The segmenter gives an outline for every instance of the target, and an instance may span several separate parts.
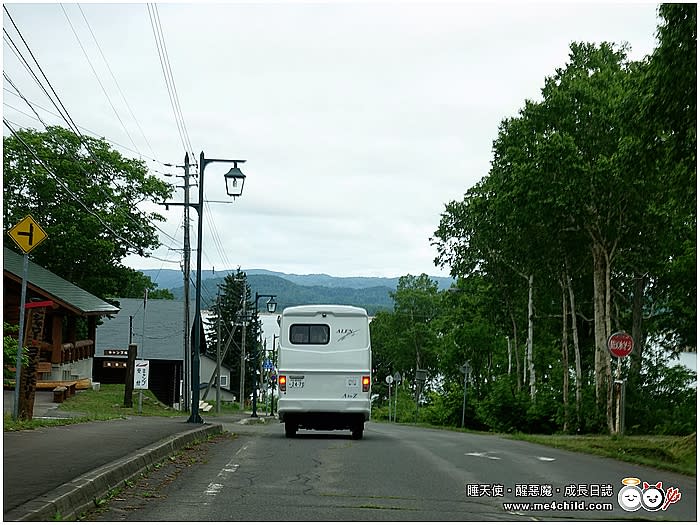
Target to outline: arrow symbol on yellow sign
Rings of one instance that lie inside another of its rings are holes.
[[[34,224],[30,222],[29,227],[29,231],[19,231],[15,234],[19,236],[24,236],[28,237],[28,245],[31,246],[33,245],[34,231]]]
[[[47,237],[46,233],[30,215],[28,215],[7,232],[19,247],[27,254]]]

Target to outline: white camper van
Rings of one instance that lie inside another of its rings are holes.
[[[278,364],[279,418],[285,425],[286,437],[294,437],[299,428],[322,430],[350,429],[354,439],[362,439],[365,421],[369,420],[371,403],[371,350],[368,315],[365,309],[351,306],[329,305],[306,305],[285,308],[280,319],[280,331]]]

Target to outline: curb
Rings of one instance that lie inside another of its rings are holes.
[[[177,434],[141,449],[131,455],[107,464],[84,474],[75,479],[56,488],[41,496],[19,506],[4,514],[3,521],[51,521],[55,519],[66,520],[76,519],[83,511],[99,506],[97,502],[111,491],[137,476],[174,452],[191,443],[223,432],[223,424],[206,424],[199,428]]]

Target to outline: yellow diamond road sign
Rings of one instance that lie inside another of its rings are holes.
[[[31,216],[32,215],[28,215],[8,231],[8,233],[24,253],[28,253],[39,244],[47,237],[47,234]]]

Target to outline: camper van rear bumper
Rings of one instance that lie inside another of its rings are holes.
[[[311,415],[317,416],[334,414],[332,415],[336,416],[352,415],[352,419],[356,420],[358,416],[362,416],[362,421],[368,421],[370,416],[370,404],[369,400],[345,400],[340,402],[335,400],[287,400],[282,397],[279,401],[278,412],[280,421],[284,421],[289,418],[293,418],[297,420],[306,418]]]

